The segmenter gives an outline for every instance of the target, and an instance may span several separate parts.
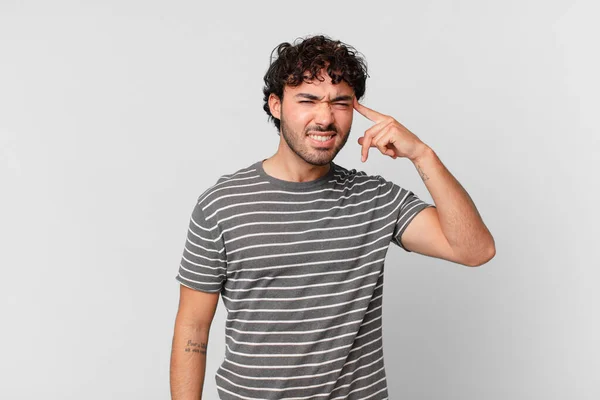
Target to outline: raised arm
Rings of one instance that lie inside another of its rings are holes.
[[[419,212],[405,230],[401,238],[404,247],[415,252],[452,261],[470,266],[478,266],[485,263],[496,255],[495,242],[469,195],[442,163],[435,152],[425,144],[413,133],[392,117],[377,112],[359,103],[355,97],[353,106],[359,113],[375,123],[357,142],[361,147],[362,162],[366,161],[370,147],[376,147],[383,154],[394,158],[402,157],[411,159],[433,198],[436,208],[430,207]]]

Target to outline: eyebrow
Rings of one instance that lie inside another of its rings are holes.
[[[303,98],[316,101],[320,101],[325,97],[320,97],[307,93],[300,93],[295,95],[296,98]],[[330,101],[332,102],[345,101],[349,101],[353,99],[353,96],[349,95],[343,95],[335,97]]]

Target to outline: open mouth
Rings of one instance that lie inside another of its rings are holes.
[[[324,135],[322,134],[317,135],[313,134],[308,134],[310,135],[307,135],[314,144],[322,146],[329,146],[333,144],[335,139],[335,134]]]

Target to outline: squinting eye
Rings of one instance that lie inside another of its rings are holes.
[[[344,107],[344,108],[349,106],[349,104],[341,103],[337,103],[334,105],[339,106]]]
[[[300,103],[312,103],[312,101],[300,101]]]

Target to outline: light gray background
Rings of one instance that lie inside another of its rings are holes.
[[[390,399],[583,400],[600,399],[598,216],[600,142],[595,118],[599,111],[598,2],[560,1],[282,2],[133,1],[0,1],[0,198],[1,280],[0,398],[7,399],[168,399],[169,354],[180,285],[175,280],[190,215],[197,196],[222,176],[275,153],[279,138],[262,109],[262,81],[271,49],[281,42],[320,32],[353,45],[367,58],[370,73],[364,105],[393,116],[433,148],[472,197],[497,243],[497,257],[477,269],[390,248],[386,265],[384,340]],[[362,165],[357,139],[371,124],[357,113],[350,140],[334,161],[346,167],[380,175],[432,201],[410,160],[387,158],[371,148],[369,161]],[[224,310],[221,300],[210,334],[205,399],[217,398],[213,376],[224,355]]]

